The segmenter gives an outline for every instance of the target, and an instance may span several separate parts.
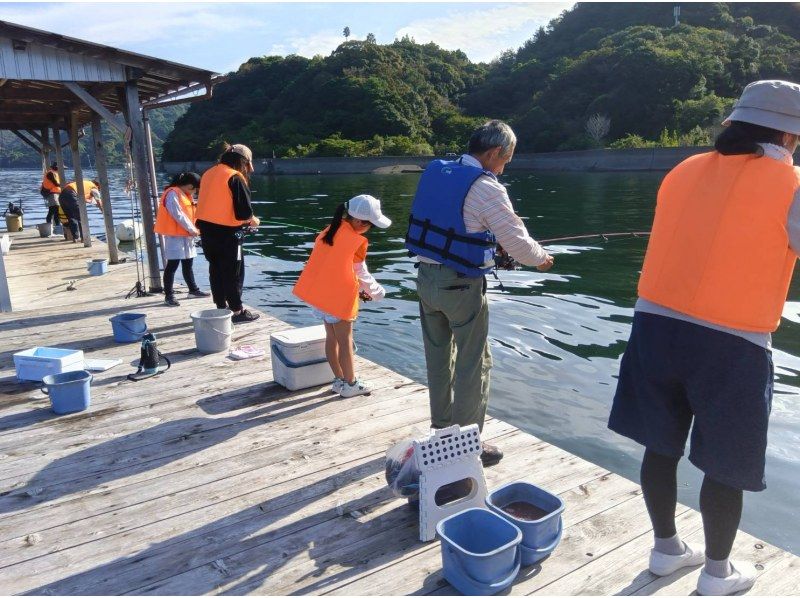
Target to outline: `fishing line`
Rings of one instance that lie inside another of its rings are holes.
[[[557,242],[593,238],[601,238],[605,241],[614,237],[622,237],[637,238],[650,235],[652,233],[643,231],[641,232],[629,232],[607,233],[595,233],[582,235],[543,239],[537,240],[541,244],[551,244]]]

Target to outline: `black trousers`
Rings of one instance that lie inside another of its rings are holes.
[[[241,298],[245,272],[241,241],[233,232],[211,232],[203,230],[201,240],[204,254],[209,264],[209,277],[212,296],[217,308],[223,309],[228,308],[235,312],[240,311],[243,306]]]
[[[168,260],[164,270],[163,280],[165,297],[172,297],[174,294],[173,290],[174,282],[174,276],[180,263],[183,277],[190,291],[196,291],[198,288],[194,278],[193,269],[193,258],[177,259]]]
[[[48,212],[46,218],[46,223],[51,223],[51,221],[54,226],[59,224],[59,218],[58,214],[59,206],[55,205],[56,206],[48,206]]]
[[[68,219],[67,225],[71,232],[74,240],[83,239],[82,234],[82,230],[80,224],[80,211],[78,205],[78,196],[70,190],[64,190],[59,196],[59,203],[61,207]]]

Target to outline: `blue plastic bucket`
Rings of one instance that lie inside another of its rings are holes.
[[[520,529],[522,533],[522,541],[520,547],[523,566],[529,566],[545,558],[556,548],[562,536],[563,526],[561,515],[565,507],[563,501],[557,496],[535,485],[525,482],[513,482],[504,485],[489,493],[486,499],[487,507]],[[504,509],[516,502],[528,503],[547,513],[541,517],[533,520],[520,518],[511,514]]]
[[[110,318],[114,340],[119,343],[137,342],[141,340],[142,336],[148,332],[146,321],[146,314],[135,313],[131,312],[122,312]]]
[[[87,269],[91,276],[99,276],[106,273],[108,270],[108,260],[104,258],[102,259],[95,259],[87,261]]]
[[[56,414],[66,414],[86,410],[90,404],[90,385],[93,377],[90,372],[82,370],[45,376],[42,380],[46,387],[40,390],[50,397],[52,409]]]
[[[503,590],[512,584],[520,569],[521,557],[518,547],[522,539],[521,531],[503,518],[486,509],[470,508],[444,519],[437,524],[437,532],[441,539],[443,575],[450,584],[464,594],[471,595],[493,595]]]

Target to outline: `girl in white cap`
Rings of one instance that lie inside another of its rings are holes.
[[[370,389],[356,378],[353,363],[353,343],[352,326],[357,316],[360,296],[363,300],[381,300],[386,292],[368,271],[365,262],[368,244],[365,234],[373,225],[383,229],[391,226],[391,220],[382,214],[379,200],[369,195],[359,195],[339,205],[331,222],[317,237],[309,259],[293,290],[294,294],[311,306],[316,316],[323,320],[326,332],[326,356],[335,377],[332,390],[343,397],[351,397],[368,393]]]

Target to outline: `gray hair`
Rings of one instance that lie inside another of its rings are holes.
[[[514,151],[517,141],[516,136],[509,125],[499,120],[491,120],[477,128],[472,134],[469,141],[468,149],[468,153],[475,155],[481,154],[495,147],[500,147],[502,155],[508,155]]]

